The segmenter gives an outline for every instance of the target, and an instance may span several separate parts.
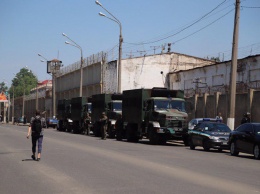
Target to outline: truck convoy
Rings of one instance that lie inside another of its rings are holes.
[[[84,122],[84,119],[87,113],[91,114],[91,102],[88,102],[88,101],[87,97],[76,97],[71,99],[71,118],[73,122],[73,133],[84,133],[86,130]]]
[[[92,96],[92,118],[91,118],[93,125],[93,132],[95,136],[99,137],[101,136],[99,119],[100,119],[102,113],[105,112],[108,118],[107,127],[108,136],[111,138],[115,138],[115,123],[117,119],[122,113],[122,94],[97,94]]]
[[[58,113],[57,117],[58,121],[59,121],[57,126],[57,130],[62,131],[71,131],[72,129],[72,123],[73,125],[71,118],[71,100],[68,99],[58,100],[58,109],[57,113]]]
[[[183,91],[177,90],[169,90],[165,88],[155,88],[151,89],[141,89],[129,90],[123,91],[123,102],[122,111],[123,127],[117,131],[119,136],[121,136],[129,141],[137,141],[145,136],[147,137],[152,144],[162,144],[166,143],[166,141],[174,139],[182,139],[185,132],[184,130],[187,126],[187,118],[188,116],[185,110],[185,104],[184,95]]]
[[[86,114],[87,113],[91,114],[91,104],[90,99],[92,98],[82,97],[77,97],[69,100],[65,99],[61,100],[58,101],[58,113],[57,117],[59,121],[59,123],[57,129],[60,131],[66,131],[76,133],[82,133],[86,131],[84,123],[84,118]]]
[[[151,144],[164,144],[169,140],[183,140],[185,144],[187,129],[187,123],[188,115],[186,111],[186,104],[183,91],[179,90],[169,90],[165,88],[154,88],[150,89],[136,89],[123,91],[123,94],[97,94],[92,96],[91,98],[81,97],[72,98],[68,106],[69,101],[64,100],[58,102],[58,113],[60,114],[59,121],[60,130],[64,130],[64,128],[68,128],[70,118],[73,122],[72,131],[75,133],[82,133],[85,131],[84,118],[87,113],[91,114],[91,129],[94,135],[98,137],[101,137],[100,124],[100,117],[104,111],[108,118],[107,125],[107,132],[110,138],[125,139],[129,141],[137,142],[144,137],[148,138]],[[116,120],[121,120],[121,125],[116,124]],[[65,110],[69,110],[69,106],[71,110],[71,114],[67,113]]]

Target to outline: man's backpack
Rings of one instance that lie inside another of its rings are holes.
[[[33,122],[32,129],[32,131],[36,133],[38,135],[40,135],[42,131],[42,129],[41,118],[35,118]]]

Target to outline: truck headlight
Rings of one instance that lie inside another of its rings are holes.
[[[219,138],[215,136],[209,136],[210,139],[215,140],[219,140]]]
[[[157,133],[164,133],[164,129],[160,128],[157,128]]]

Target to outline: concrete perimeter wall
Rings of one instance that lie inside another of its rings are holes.
[[[219,93],[215,93],[217,94],[211,95],[205,94],[202,96],[195,95],[195,96],[188,98],[186,98],[187,101],[192,103],[194,105],[194,109],[188,114],[190,120],[194,118],[215,118],[219,112],[221,112],[223,119],[223,123],[227,123],[228,114],[230,104],[229,103],[229,95]],[[255,91],[251,89],[247,92],[249,93],[238,94],[236,95],[235,116],[235,128],[239,126],[244,113],[246,112],[250,112],[251,114],[251,122],[260,122],[260,91]]]

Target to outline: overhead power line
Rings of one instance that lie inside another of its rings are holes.
[[[233,11],[235,9],[233,9],[229,11],[225,14],[212,22],[200,29],[182,38],[172,43],[176,43],[189,37],[199,32],[213,24],[227,15]]]
[[[223,2],[218,5],[213,9],[209,12],[204,15],[200,18],[191,24],[186,27],[185,27],[177,32],[171,35],[169,35],[163,38],[153,41],[148,42],[134,43],[130,43],[126,42],[124,43],[135,45],[142,45],[154,43],[167,39],[180,33],[194,25],[201,21],[203,19],[214,11],[218,8],[224,3],[227,1],[225,0]]]
[[[260,7],[255,7],[245,6],[241,6],[241,8],[260,8]]]
[[[229,14],[233,11],[234,11],[234,8],[230,10],[226,13],[220,17],[213,21],[207,25],[192,33],[176,41],[172,42],[172,44],[174,44],[183,40],[201,31],[210,26],[224,17]],[[147,50],[147,51],[151,51],[155,49],[149,49],[151,50]],[[126,51],[125,53],[127,53]]]

